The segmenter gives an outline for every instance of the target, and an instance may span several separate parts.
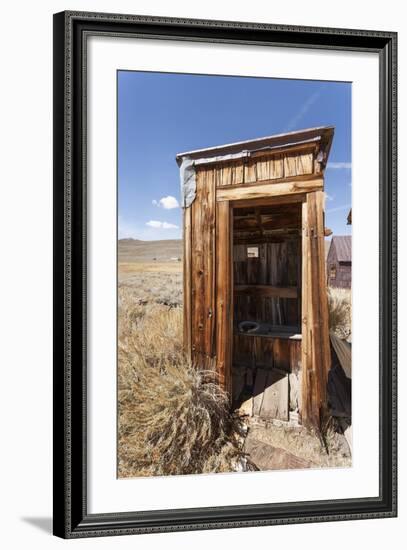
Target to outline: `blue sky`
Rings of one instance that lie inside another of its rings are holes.
[[[335,235],[351,234],[351,226],[346,226],[346,219],[351,203],[351,83],[236,77],[118,71],[118,190],[119,238],[129,237],[148,240],[181,238],[182,232],[182,212],[178,205],[179,197],[179,170],[174,157],[180,152],[318,126],[335,125],[335,135],[325,175],[326,207],[326,226],[332,229]]]

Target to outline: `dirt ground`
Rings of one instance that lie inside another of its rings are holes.
[[[322,438],[308,431],[302,427],[294,427],[281,424],[265,423],[251,418],[247,420],[248,432],[245,443],[245,450],[249,453],[251,459],[259,469],[269,470],[276,469],[329,468],[334,467],[343,468],[352,466],[351,451],[343,434],[339,433],[333,421]]]

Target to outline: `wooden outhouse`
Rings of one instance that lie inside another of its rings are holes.
[[[297,415],[302,423],[319,427],[327,402],[326,393],[327,377],[330,366],[324,232],[324,172],[334,132],[332,126],[309,129],[177,154],[177,162],[180,167],[184,221],[184,345],[193,362],[201,368],[216,368],[220,383],[229,393],[235,405],[247,397],[251,400],[253,414],[283,420]]]

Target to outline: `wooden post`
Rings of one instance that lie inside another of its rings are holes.
[[[185,353],[188,359],[192,360],[191,353],[191,253],[191,207],[184,208],[183,217],[184,221],[183,242],[183,344]]]
[[[228,200],[217,203],[216,216],[216,286],[217,290],[216,325],[217,369],[222,387],[232,396],[231,377],[232,346],[233,340],[233,304],[232,295],[233,281],[232,260],[233,254],[231,212]]]
[[[322,191],[316,191],[308,194],[303,206],[302,233],[303,252],[302,287],[302,407],[301,415],[303,423],[321,430],[321,422],[327,407],[327,377],[330,366],[330,356],[325,261],[323,207],[324,196]]]

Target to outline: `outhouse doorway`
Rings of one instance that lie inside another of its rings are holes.
[[[284,202],[266,198],[261,200],[236,201],[232,210],[233,230],[232,249],[233,291],[233,332],[231,378],[233,408],[239,408],[244,402],[247,414],[286,421],[298,419],[301,404],[300,379],[302,329],[301,315],[302,247],[302,203],[298,200]]]

